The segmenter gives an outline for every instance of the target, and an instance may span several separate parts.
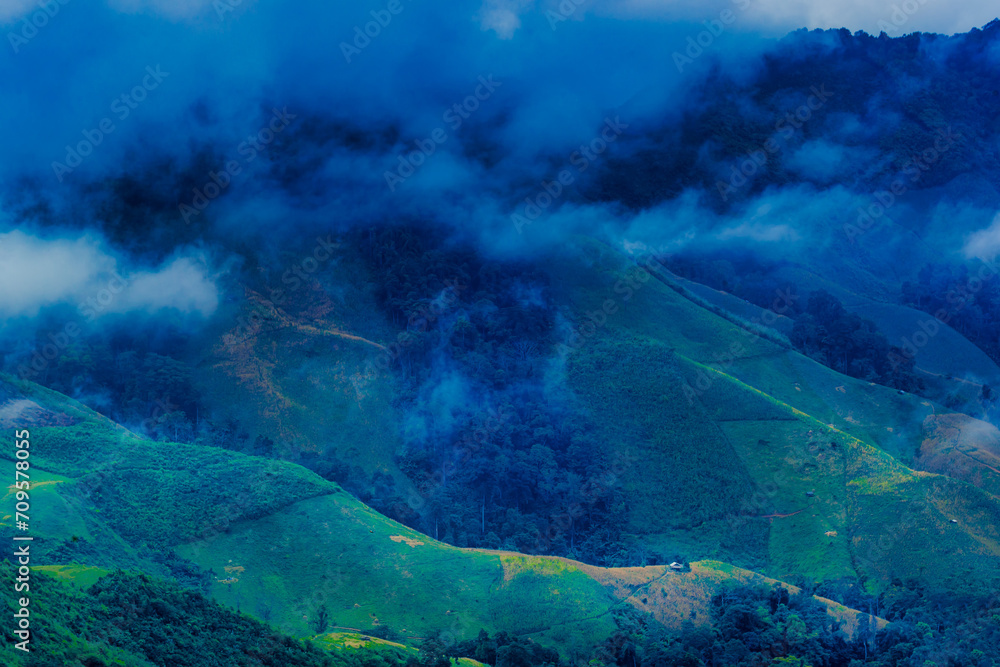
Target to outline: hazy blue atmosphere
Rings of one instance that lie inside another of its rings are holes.
[[[1000,665],[1000,21],[995,3],[726,0],[480,0],[275,3],[261,0],[6,0],[0,7],[3,147],[0,162],[0,415],[9,480],[1,518],[6,617],[0,663],[16,665],[334,665],[338,667],[785,665]]]

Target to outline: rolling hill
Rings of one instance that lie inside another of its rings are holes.
[[[557,295],[569,320],[583,333],[554,360],[548,377],[568,387],[590,417],[604,448],[603,470],[587,483],[621,488],[627,501],[623,533],[634,557],[691,563],[683,573],[658,565],[606,569],[562,558],[450,546],[382,516],[340,488],[297,464],[200,445],[147,441],[71,399],[26,381],[4,378],[0,423],[32,430],[32,486],[38,553],[49,573],[84,587],[104,571],[126,567],[204,590],[216,600],[295,637],[314,637],[331,651],[371,642],[356,638],[385,627],[398,634],[403,651],[442,630],[457,642],[500,630],[556,648],[569,660],[581,659],[617,630],[616,618],[626,607],[649,613],[665,627],[708,622],[708,600],[728,582],[758,582],[788,588],[856,577],[875,594],[897,579],[931,579],[942,570],[963,576],[997,576],[1000,549],[996,429],[912,395],[840,375],[792,350],[781,336],[747,323],[742,316],[691,295],[669,274],[597,242],[582,240],[553,260],[550,270],[565,277]],[[202,389],[215,401],[291,446],[275,454],[327,448],[406,481],[394,460],[392,377],[372,377],[371,394],[359,394],[352,380],[389,339],[391,328],[350,329],[325,302],[328,290],[319,285],[282,309],[250,293],[244,307],[261,311],[239,340],[227,329],[205,356]],[[821,600],[841,628],[851,635],[871,620],[832,600]],[[314,626],[322,608],[333,636]],[[633,278],[629,291],[615,289],[627,275]],[[12,516],[3,517],[2,533],[10,536]],[[555,516],[548,533],[568,528]],[[617,308],[594,319],[610,300]]]
[[[554,269],[561,275],[578,277],[563,294],[581,323],[610,299],[620,307],[587,340],[568,351],[565,370],[568,384],[590,407],[611,450],[633,463],[620,476],[630,499],[628,531],[651,550],[695,558],[714,558],[742,564],[779,579],[802,575],[807,581],[857,575],[876,591],[894,577],[920,577],[937,569],[996,572],[998,500],[992,493],[997,472],[978,459],[968,460],[953,478],[940,474],[943,464],[918,455],[931,431],[938,442],[956,434],[933,426],[943,419],[963,420],[967,430],[991,427],[964,416],[945,417],[947,410],[918,397],[840,375],[729,317],[710,312],[680,294],[654,266],[649,270],[638,268],[616,250],[585,241]],[[645,270],[647,277],[624,295],[615,294],[621,278]]]
[[[418,641],[443,628],[456,639],[471,639],[481,629],[502,630],[559,648],[567,656],[585,656],[599,639],[615,632],[614,613],[625,605],[651,610],[662,623],[675,626],[695,614],[707,621],[706,602],[725,580],[779,583],[720,563],[693,563],[690,572],[671,572],[662,567],[611,570],[557,558],[456,548],[431,539],[377,514],[336,486],[294,464],[256,458],[219,449],[143,440],[69,399],[26,382],[4,378],[6,416],[32,431],[32,499],[39,571],[87,590],[109,569],[126,568],[174,579],[183,574],[227,606],[249,613],[297,637],[315,637],[311,622],[321,605],[331,613],[333,631],[360,634],[385,625],[401,633],[405,641]],[[830,614],[850,633],[858,626],[857,615],[829,601]],[[4,516],[1,533],[11,536],[12,517]],[[673,600],[683,596],[689,605],[678,610]],[[172,548],[179,554],[169,559],[157,557]]]

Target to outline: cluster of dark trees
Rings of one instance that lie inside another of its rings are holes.
[[[498,632],[491,638],[488,632],[481,630],[475,639],[456,643],[446,649],[444,654],[455,658],[466,657],[494,667],[559,667],[564,664],[556,650],[541,645],[529,638],[516,637],[504,631]],[[425,650],[422,645],[421,650]]]
[[[928,313],[957,331],[1000,364],[1000,279],[991,269],[981,278],[978,271],[972,271],[965,265],[929,264],[920,270],[916,281],[903,282],[901,303]]]
[[[155,330],[138,325],[111,326],[83,333],[60,350],[60,354],[47,362],[41,370],[29,374],[26,378],[78,400],[131,430],[154,440],[202,444],[260,456],[274,456],[275,442],[263,435],[253,439],[240,422],[232,417],[219,418],[205,408],[194,382],[189,337],[179,329]],[[36,349],[42,349],[49,341],[46,327],[37,332]],[[20,356],[6,360],[5,370],[17,376]]]
[[[892,346],[872,321],[846,311],[840,301],[823,290],[810,293],[804,312],[797,314],[790,338],[791,343],[803,353],[837,371],[853,377],[913,392],[923,389],[923,381],[914,374],[914,359],[897,346]]]
[[[984,29],[953,37],[914,32],[897,38],[845,30],[799,31],[788,35],[762,59],[761,68],[748,90],[735,81],[726,67],[717,68],[697,84],[696,93],[703,104],[672,126],[633,130],[644,150],[609,157],[594,169],[582,198],[624,204],[640,211],[693,189],[705,190],[720,210],[760,195],[767,190],[816,179],[822,187],[823,177],[806,175],[788,163],[793,149],[769,154],[767,163],[725,200],[716,195],[719,179],[729,180],[731,166],[738,165],[775,135],[775,122],[804,102],[811,89],[825,85],[831,95],[808,123],[800,123],[786,143],[794,147],[811,140],[828,140],[837,115],[855,116],[877,126],[880,159],[853,171],[849,178],[870,192],[887,187],[907,158],[934,145],[937,130],[946,123],[963,136],[961,150],[949,150],[931,169],[921,172],[919,187],[944,185],[963,173],[987,173],[994,177],[1000,169],[995,151],[978,149],[993,140],[1000,104],[991,52],[1000,36],[1000,23],[993,21]],[[863,133],[851,143],[863,145],[870,135]]]
[[[734,585],[713,596],[710,609],[711,625],[699,625],[687,620],[679,631],[667,630],[648,617],[631,611],[617,615],[619,632],[605,643],[598,657],[601,664],[615,664],[621,667],[683,667],[782,665],[804,667],[916,666],[992,667],[1000,657],[1000,599],[992,588],[951,580],[932,587],[914,581],[896,582],[885,592],[875,597],[862,593],[862,586],[852,586],[854,598],[849,603],[891,621],[882,631],[870,623],[861,622],[852,637],[843,631],[839,624],[812,595],[826,593],[808,588],[795,595],[780,587]]]
[[[386,227],[359,234],[355,239],[377,281],[379,298],[395,323],[405,331],[406,341],[394,366],[401,386],[402,406],[411,420],[425,425],[418,437],[409,438],[397,462],[419,490],[423,501],[415,508],[380,479],[361,492],[361,499],[395,519],[458,546],[514,549],[531,553],[558,553],[602,564],[622,564],[620,527],[625,508],[620,489],[595,484],[605,470],[604,456],[586,417],[567,394],[547,386],[542,374],[559,338],[545,275],[527,263],[490,261],[471,247],[445,242],[443,236],[425,228]]]
[[[760,261],[748,254],[720,254],[716,256],[672,256],[667,261],[669,268],[678,275],[732,294],[764,309],[780,308],[780,314],[793,319],[794,323],[789,339],[798,350],[832,369],[853,377],[915,393],[923,388],[923,382],[914,372],[914,356],[891,344],[873,321],[848,312],[837,298],[823,290],[814,291],[805,299],[798,295],[795,285],[776,279],[773,274],[782,265]]]
[[[61,393],[78,399],[116,421],[156,439],[189,442],[193,440],[195,433],[194,425],[199,415],[198,394],[192,383],[192,367],[183,359],[188,337],[178,330],[160,331],[144,328],[140,325],[123,325],[83,333],[68,343],[54,359],[48,360],[40,370],[31,372],[27,378]],[[34,349],[42,350],[49,342],[47,329],[39,328]],[[18,375],[16,366],[11,366],[5,370]]]
[[[370,264],[385,311],[407,336],[394,361],[404,411],[432,426],[425,437],[411,440],[397,462],[418,487],[423,501],[416,508],[387,475],[378,473],[373,477],[343,463],[332,454],[305,453],[298,462],[339,483],[363,501],[396,520],[456,545],[563,554],[602,564],[625,565],[619,529],[625,506],[619,489],[598,484],[608,466],[585,415],[575,407],[571,398],[547,387],[542,375],[559,337],[544,275],[528,263],[488,261],[472,247],[450,243],[431,229],[397,227],[357,233],[353,239]],[[181,329],[161,330],[132,323],[89,331],[76,338],[31,380],[80,400],[114,420],[153,439],[204,444],[262,456],[278,456],[276,443],[264,435],[253,438],[234,418],[218,419],[204,406],[193,381],[191,341]],[[454,394],[446,397],[449,427],[440,427],[434,407],[442,378],[454,379]],[[48,344],[43,326],[36,347]]]
[[[31,653],[26,663],[29,667],[65,667],[70,664],[96,667],[135,663],[137,658],[162,667],[261,666],[341,667],[332,657],[309,644],[277,632],[273,628],[250,617],[230,610],[196,592],[140,574],[117,571],[104,577],[84,592],[36,572],[32,581],[32,613],[39,617],[32,625]],[[7,559],[0,565],[5,571],[14,568]],[[11,625],[7,624],[3,631],[9,642]]]
[[[851,665],[855,659],[860,663],[865,660],[867,634],[850,641],[840,629],[836,621],[826,613],[826,607],[808,595],[792,595],[786,588],[763,586],[755,587],[734,585],[715,595],[710,606],[711,624],[696,625],[693,621],[686,621],[679,632],[668,630],[637,614],[623,614],[618,617],[619,632],[606,643],[605,650],[620,667],[656,667],[724,665],[738,667],[762,665],[817,666]]]
[[[382,304],[406,337],[394,364],[401,387],[402,405],[410,422],[420,423],[419,436],[409,438],[397,461],[423,497],[416,507],[393,488],[390,478],[359,477],[335,460],[322,461],[316,470],[341,483],[375,509],[436,538],[461,546],[513,549],[530,553],[555,553],[603,565],[635,565],[619,531],[627,503],[618,488],[595,485],[608,465],[586,416],[569,396],[543,382],[542,372],[559,339],[545,275],[529,265],[488,260],[473,248],[446,241],[427,227],[400,227],[383,227],[357,234],[354,240],[371,268]],[[841,373],[908,391],[920,391],[922,383],[913,370],[913,359],[891,344],[872,322],[846,311],[836,298],[821,290],[800,301],[790,300],[786,314],[795,320],[790,340],[798,350]],[[775,282],[768,267],[756,266],[752,258],[683,262],[671,267],[771,308],[777,292],[795,288]]]

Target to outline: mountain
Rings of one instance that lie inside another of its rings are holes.
[[[761,665],[991,665],[1000,659],[1000,298],[996,259],[1000,246],[1000,20],[956,35],[800,29],[775,39],[751,30],[756,7],[730,32],[728,21],[633,21],[643,9],[559,5],[477,2],[364,9],[307,2],[292,12],[271,3],[109,3],[71,23],[53,15],[49,31],[12,44],[18,67],[0,66],[21,89],[9,99],[9,148],[0,194],[0,426],[21,441],[0,457],[30,472],[30,486],[5,488],[0,536],[30,537],[33,656],[16,649],[16,625],[3,626],[5,665],[335,665],[339,667],[507,667]],[[91,118],[120,87],[126,119]],[[136,82],[122,74],[120,53],[151,63]],[[3,578],[17,582],[17,554],[7,550]],[[59,68],[39,55],[60,36]],[[30,531],[21,522],[17,502],[30,503]]]
[[[664,565],[607,569],[564,559],[448,546],[376,513],[337,486],[300,466],[205,446],[145,440],[76,402],[29,382],[5,379],[3,423],[32,431],[33,500],[39,515],[60,519],[39,524],[35,546],[46,563],[68,566],[87,582],[92,568],[133,568],[198,585],[230,608],[245,610],[296,636],[311,636],[310,623],[323,605],[338,628],[360,633],[387,626],[413,642],[442,627],[463,638],[484,630],[534,638],[570,657],[585,654],[597,638],[615,634],[613,614],[627,603],[675,629],[685,620],[708,621],[706,604],[721,581],[814,582],[858,577],[872,593],[884,590],[896,579],[934,578],[942,569],[980,578],[995,576],[997,498],[992,494],[991,445],[977,445],[983,454],[970,457],[967,433],[993,428],[913,396],[837,374],[789,348],[777,332],[768,333],[727,312],[705,308],[656,263],[644,262],[633,291],[615,296],[614,285],[637,267],[626,255],[606,246],[583,240],[554,260],[551,271],[578,278],[561,296],[580,324],[601,320],[593,335],[567,347],[554,367],[585,407],[612,463],[597,483],[620,487],[628,500],[622,542],[636,553],[672,555],[692,564],[688,572],[673,572]],[[826,601],[842,628],[857,628],[856,612]],[[285,325],[267,332],[274,337],[304,336],[295,326]],[[338,344],[321,350],[321,361],[343,353]],[[608,301],[618,299],[618,310],[594,319]],[[928,470],[908,467],[893,456],[924,462]],[[724,558],[749,570],[698,559]],[[554,522],[546,536],[573,528]],[[722,363],[717,350],[731,351]]]
[[[143,440],[73,401],[31,383],[5,378],[3,416],[30,430],[32,447],[31,499],[37,515],[54,518],[33,528],[33,557],[48,563],[37,569],[90,590],[108,585],[99,576],[122,566],[196,583],[228,607],[245,610],[295,636],[315,636],[314,621],[322,606],[337,629],[363,633],[382,627],[393,627],[403,639],[419,640],[444,627],[458,638],[467,638],[482,629],[528,637],[559,648],[566,656],[586,654],[597,638],[615,633],[612,613],[626,603],[653,611],[659,621],[677,627],[689,614],[675,611],[665,598],[681,595],[691,607],[691,617],[707,623],[706,601],[725,580],[779,582],[716,563],[693,564],[690,572],[673,572],[665,567],[606,570],[563,559],[449,547],[377,514],[332,484],[298,466],[205,447]],[[852,635],[858,624],[857,613],[827,600],[831,615]],[[5,516],[2,527],[6,538],[15,534],[12,516]],[[659,604],[647,600],[658,595],[665,599]],[[74,596],[110,594],[73,592]]]

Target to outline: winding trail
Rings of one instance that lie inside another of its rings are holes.
[[[243,343],[259,338],[263,334],[269,334],[284,330],[289,330],[308,335],[329,336],[360,342],[374,347],[381,350],[385,351],[389,348],[378,343],[362,337],[334,330],[321,329],[310,325],[302,325],[290,322],[266,329],[262,327],[259,330],[239,339],[233,338],[234,342]]]
[[[791,513],[783,514],[772,514],[759,516],[758,518],[784,518],[788,517],[793,516],[803,511],[804,511],[805,507],[801,509]]]
[[[992,466],[981,461],[967,452],[956,448],[955,450],[959,453],[964,455],[973,461],[999,474],[1000,474],[1000,470]]]
[[[378,343],[362,337],[337,331],[324,332],[327,335],[333,335],[333,336],[364,343],[372,346],[384,351],[388,349],[386,347]]]
[[[981,388],[983,385],[963,378],[953,377],[946,377],[945,374],[935,373],[919,367],[915,366],[914,369],[928,375],[941,378],[947,380],[958,382],[960,382]]]

